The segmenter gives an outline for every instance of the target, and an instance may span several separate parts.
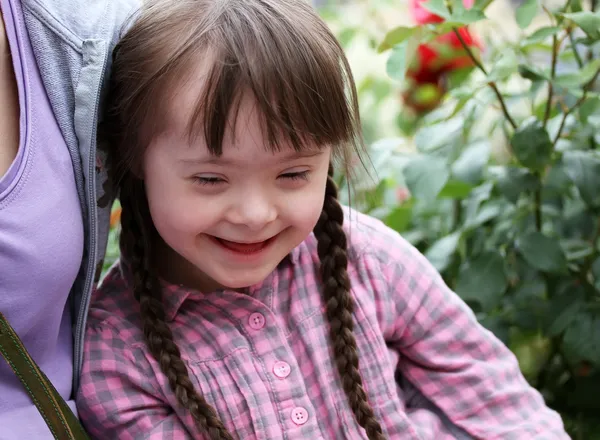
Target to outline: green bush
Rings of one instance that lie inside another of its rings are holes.
[[[600,439],[600,399],[600,274],[600,98],[597,86],[600,69],[600,14],[577,0],[568,1],[557,10],[541,9],[535,0],[526,0],[516,11],[514,19],[523,35],[515,41],[488,41],[482,58],[465,44],[476,69],[449,88],[442,103],[431,112],[414,116],[408,133],[414,133],[414,154],[398,148],[407,139],[382,139],[370,147],[377,178],[368,185],[362,179],[353,196],[358,208],[382,219],[416,245],[441,272],[446,282],[474,309],[481,323],[491,330],[513,350],[527,379],[541,391],[550,406],[560,411],[573,438]],[[388,74],[402,83],[419,44],[430,42],[437,36],[486,19],[485,11],[491,1],[476,1],[472,9],[465,9],[458,1],[430,0],[424,7],[444,18],[442,23],[392,29],[379,49],[389,51]],[[547,18],[547,26],[530,26],[533,18],[541,13]]]

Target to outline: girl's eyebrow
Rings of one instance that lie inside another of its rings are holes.
[[[185,165],[218,165],[225,166],[229,165],[238,166],[246,166],[242,161],[238,161],[232,158],[228,158],[212,156],[201,158],[190,158],[180,159],[179,162]],[[293,152],[276,159],[276,163],[282,163],[304,158],[310,158],[319,156],[323,154],[324,150],[306,150],[308,151]]]

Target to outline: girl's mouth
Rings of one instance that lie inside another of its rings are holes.
[[[277,236],[275,236],[263,241],[250,243],[243,243],[231,241],[220,238],[213,236],[210,237],[217,243],[228,250],[241,254],[250,255],[258,253],[262,251],[270,245],[274,241]]]

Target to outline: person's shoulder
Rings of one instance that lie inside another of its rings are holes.
[[[129,282],[118,261],[109,270],[98,287],[93,292],[89,309],[87,323],[88,332],[100,332],[107,331],[120,334],[125,339],[129,336],[134,341],[138,339],[142,333],[141,315],[139,303],[135,298]]]
[[[347,226],[345,227],[349,242],[348,253],[351,264],[360,265],[365,265],[384,274],[384,278],[397,282],[402,279],[406,283],[414,286],[419,285],[422,291],[426,291],[431,285],[436,283],[441,286],[444,282],[440,274],[426,256],[399,233],[385,224],[379,219],[346,208]]]
[[[357,267],[368,263],[369,267],[375,265],[380,269],[389,268],[397,268],[414,267],[429,273],[435,274],[429,268],[430,264],[424,256],[408,241],[397,232],[379,219],[346,206],[342,206],[344,214],[343,230],[346,237],[348,261],[349,265]],[[296,250],[300,260],[312,265],[318,264],[318,244],[315,235],[311,234]]]
[[[381,220],[348,207],[344,206],[344,230],[346,234],[348,242],[348,248],[350,252],[358,256],[366,254],[374,256],[383,261],[387,261],[395,253],[412,249],[412,245],[405,240],[399,233],[388,226]]]
[[[29,11],[39,20],[55,32],[73,41],[94,40],[117,41],[124,26],[132,18],[141,5],[142,0],[21,0],[25,10]]]

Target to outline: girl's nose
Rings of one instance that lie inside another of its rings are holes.
[[[247,226],[250,230],[260,231],[268,224],[275,220],[277,216],[277,211],[275,203],[268,194],[260,191],[245,191],[239,198],[231,211],[228,219],[231,223],[243,225]]]

